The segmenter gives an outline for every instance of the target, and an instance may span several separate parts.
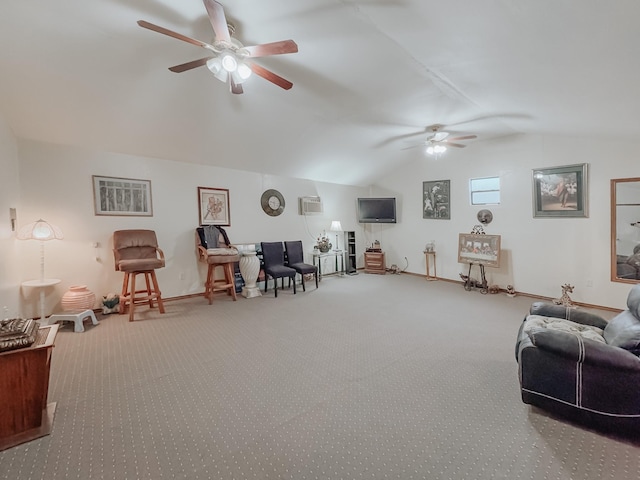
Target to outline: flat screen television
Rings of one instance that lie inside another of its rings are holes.
[[[396,199],[392,197],[387,198],[357,198],[358,216],[359,223],[396,223]]]

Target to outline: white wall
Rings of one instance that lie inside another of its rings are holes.
[[[9,208],[19,208],[19,187],[18,164],[17,142],[9,127],[0,114],[0,172],[0,231],[0,318],[19,316],[19,282],[14,281],[19,275],[19,262],[18,253],[20,248],[15,242],[10,220]]]
[[[311,251],[317,236],[330,226],[332,220],[341,220],[344,230],[355,230],[361,263],[364,239],[356,220],[355,199],[367,192],[361,188],[263,175],[256,173],[120,154],[93,151],[19,139],[18,144],[22,205],[19,217],[22,224],[42,218],[59,226],[64,231],[64,240],[46,242],[46,276],[63,279],[51,296],[57,302],[69,285],[85,284],[98,296],[121,290],[122,274],[114,271],[111,234],[115,229],[146,228],[155,230],[166,258],[166,267],[156,272],[164,298],[203,292],[205,268],[196,261],[194,231],[198,223],[197,186],[229,189],[231,226],[226,229],[232,243],[253,243],[263,241],[302,240],[306,251]],[[151,180],[154,216],[150,217],[94,216],[92,175],[100,175]],[[20,275],[14,283],[36,277],[39,272],[39,247],[36,243],[24,242]],[[278,189],[283,195],[287,204],[284,213],[277,217],[267,216],[260,207],[260,195],[267,188]],[[323,199],[324,215],[302,216],[298,214],[298,196],[317,195]],[[33,301],[23,301],[24,315],[35,315]],[[50,311],[56,308],[55,302],[47,306]],[[322,270],[331,271],[331,261]],[[92,248],[92,242],[98,242],[99,248]]]
[[[610,281],[610,178],[638,177],[637,160],[638,143],[595,141],[582,138],[564,138],[549,136],[512,136],[492,141],[476,141],[463,150],[451,149],[438,160],[416,152],[416,160],[408,166],[381,180],[375,187],[375,194],[397,196],[400,216],[398,225],[381,227],[379,234],[387,255],[387,264],[405,265],[404,256],[408,259],[410,272],[425,274],[426,265],[423,252],[426,242],[433,239],[436,243],[438,277],[460,280],[459,273],[468,271],[468,266],[457,263],[457,242],[459,233],[469,233],[478,222],[475,214],[484,207],[470,206],[468,184],[470,178],[499,175],[501,179],[501,204],[487,207],[494,213],[493,222],[485,228],[486,234],[501,234],[503,256],[500,268],[486,268],[489,284],[497,284],[503,288],[512,283],[518,291],[555,298],[561,295],[560,285],[568,282],[576,287],[571,297],[576,301],[618,308],[625,308],[629,285]],[[532,218],[532,168],[589,163],[589,218]],[[451,179],[451,220],[422,219],[422,181]]]

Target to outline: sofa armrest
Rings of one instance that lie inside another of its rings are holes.
[[[536,347],[577,362],[603,368],[610,368],[620,371],[631,371],[640,373],[640,359],[628,351],[621,348],[587,339],[583,339],[576,335],[567,332],[548,330],[529,331],[530,342]]]
[[[607,321],[598,315],[588,312],[565,307],[566,306],[552,304],[547,302],[534,302],[530,308],[530,314],[549,317],[562,318],[585,325],[590,325],[603,329],[607,326]]]

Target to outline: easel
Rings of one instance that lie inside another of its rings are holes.
[[[485,265],[482,263],[476,263],[480,268],[481,277],[480,290],[480,294],[488,294],[488,283],[486,279],[485,270]],[[464,284],[465,291],[469,291],[479,286],[474,281],[471,276],[471,270],[474,263],[470,261],[469,266],[468,274]]]

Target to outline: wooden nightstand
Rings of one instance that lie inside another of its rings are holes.
[[[365,266],[365,273],[384,274],[386,273],[385,258],[384,252],[364,252]]]

